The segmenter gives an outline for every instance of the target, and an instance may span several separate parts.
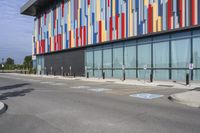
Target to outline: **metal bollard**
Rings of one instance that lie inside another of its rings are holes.
[[[41,70],[40,72],[40,76],[42,74]]]
[[[54,72],[54,76],[56,76],[56,72]]]
[[[123,74],[123,81],[127,80],[126,79],[125,80],[126,76],[124,71]]]
[[[105,79],[105,72],[103,72],[102,75],[103,79]]]
[[[75,79],[76,75],[74,72],[74,77]]]
[[[89,78],[89,72],[87,72],[87,78]]]
[[[48,77],[48,72],[46,74]]]
[[[190,83],[189,78],[189,74],[187,72],[186,77],[186,85],[189,85]]]
[[[153,80],[153,74],[151,72],[150,77],[150,81],[152,84]]]

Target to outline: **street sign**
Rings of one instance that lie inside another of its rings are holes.
[[[194,68],[194,64],[190,63],[189,66],[189,70],[193,70]]]
[[[147,65],[144,65],[144,68],[142,69],[147,70]]]

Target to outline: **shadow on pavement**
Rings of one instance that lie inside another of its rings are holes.
[[[13,97],[24,96],[28,93],[32,92],[34,89],[33,88],[29,88],[27,89],[22,89],[24,90],[10,92],[2,93],[0,96],[0,100],[6,100],[10,97]]]
[[[22,87],[27,85],[31,85],[28,83],[25,83],[21,84],[17,84],[13,85],[5,86],[0,87],[0,91],[3,90],[8,90]]]

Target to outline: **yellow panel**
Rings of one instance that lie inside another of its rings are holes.
[[[112,16],[115,16],[116,7],[115,0],[112,0],[112,6],[113,4],[112,9]],[[97,1],[98,1],[99,0],[97,0]]]
[[[132,36],[133,36],[133,20],[132,22],[133,18],[132,7],[132,0],[130,0],[129,7],[129,30],[128,28],[129,32],[129,37]]]
[[[161,31],[162,29],[162,19],[160,15],[158,18],[158,31]]]
[[[158,12],[158,4],[157,3],[153,3],[153,32],[156,32],[157,30],[157,26]],[[156,0],[156,2],[157,2],[157,1]]]
[[[146,6],[147,7],[149,3],[148,0],[144,0],[144,6]],[[131,1],[132,1],[133,0],[131,0]]]
[[[69,4],[68,9],[68,29],[70,32],[71,28],[71,24],[70,17],[71,13],[70,10],[71,12],[70,2],[69,0],[68,6]]]
[[[96,3],[96,18],[98,22],[100,19],[100,0],[97,0]]]

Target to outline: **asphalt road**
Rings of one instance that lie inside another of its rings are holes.
[[[0,74],[0,100],[8,105],[8,109],[4,114],[0,115],[0,133],[200,133],[200,110],[183,105],[171,102],[166,98],[171,94],[183,91],[179,89],[147,87],[124,85],[115,84],[111,82],[102,83],[96,82],[88,82],[77,80],[70,80],[52,79],[37,77],[11,75],[9,74]],[[128,96],[132,94],[141,93],[145,92],[164,95],[164,97],[148,100]]]

